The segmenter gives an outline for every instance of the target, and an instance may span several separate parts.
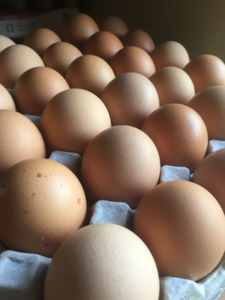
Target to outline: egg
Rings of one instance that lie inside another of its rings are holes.
[[[65,298],[68,300],[76,299],[95,300],[122,300],[126,299],[139,300],[148,300],[146,299],[157,300],[159,297],[159,278],[158,273],[154,259],[146,246],[138,236],[126,228],[115,224],[93,224],[80,229],[69,237],[57,250],[48,268],[45,281],[44,294],[46,300],[52,299],[57,300]]]
[[[187,104],[190,100],[195,94],[195,88],[193,83],[191,79],[187,73],[183,70],[177,67],[172,66],[168,66],[160,69],[155,72],[150,78],[151,81],[154,85],[157,91],[159,98],[160,105],[163,105],[171,103],[176,103]]]
[[[72,62],[68,69],[66,73],[66,79],[68,83],[71,88],[79,88],[87,90],[99,96],[102,91],[111,80],[115,78],[115,75],[110,65],[102,58],[98,56],[90,54],[86,54],[79,57]]]
[[[82,154],[90,140],[92,140],[97,134],[111,126],[111,121],[109,113],[103,102],[94,94],[86,90],[80,89],[72,88],[56,95],[49,101],[44,110],[41,117],[41,121],[40,125],[41,131],[45,139],[46,144],[51,151],[57,150],[75,152]]]
[[[35,67],[24,72],[18,79],[15,84],[14,92],[13,93],[17,108],[18,111],[24,114],[41,115],[44,108],[50,99],[60,92],[69,89],[69,86],[66,80],[60,73],[53,69],[45,66],[43,67]]]
[[[16,44],[11,46],[10,46],[3,50],[0,54],[0,82],[4,87],[9,88],[13,88],[18,78],[26,71],[34,67],[44,66],[43,60],[41,58],[33,49],[25,45],[21,44]]]
[[[10,92],[1,84],[0,85],[0,109],[6,109],[15,111],[16,109],[15,103],[13,98]]]
[[[191,172],[195,169],[197,165],[204,157],[206,153],[208,144],[208,135],[206,126],[200,115],[193,109],[184,104],[176,103],[170,103],[159,108],[150,114],[143,124],[141,129],[153,140],[159,152],[161,163],[163,165],[183,166],[188,168]]]
[[[86,54],[91,54],[96,55],[102,58],[108,62],[109,62],[112,57],[121,49],[123,48],[123,45],[119,38],[114,34],[110,32],[106,31],[99,31],[94,34],[88,38],[84,44],[83,49],[83,53]]]
[[[1,147],[0,164],[0,176],[9,168],[13,165],[25,159],[38,158],[44,158],[46,155],[46,149],[44,140],[42,135],[34,123],[25,116],[17,111],[12,110],[0,109],[0,128],[3,128],[0,132],[0,143]]]
[[[217,200],[220,204],[223,209],[224,213],[225,211],[225,190],[224,186],[225,170],[225,150],[224,148],[209,154],[199,163],[194,173],[193,177],[193,181],[207,189],[210,193],[212,193]]]
[[[1,52],[6,48],[8,47],[16,44],[12,39],[4,35],[0,35],[0,52]]]
[[[146,243],[155,259],[160,276],[169,276],[182,278],[196,281],[201,279],[210,273],[218,264],[222,258],[225,248],[225,219],[223,211],[221,207],[213,195],[203,187],[190,181],[178,180],[161,183],[145,194],[139,203],[135,213],[133,222],[134,232]]]
[[[51,257],[60,245],[71,233],[75,231],[83,225],[85,220],[87,207],[85,194],[81,184],[73,172],[62,164],[55,161],[42,158],[44,159],[32,159],[24,160],[16,164],[6,171],[0,183],[0,238],[7,247],[12,250],[38,254]]]
[[[63,22],[60,29],[59,34],[60,37],[62,41],[68,42],[74,45],[80,49],[82,52],[82,48],[85,41],[93,34],[99,31],[99,28],[96,22],[92,17],[85,13],[79,12],[78,12],[68,16],[67,15]]]
[[[123,73],[130,72],[135,72],[140,73],[144,75],[149,78],[155,71],[155,67],[153,62],[151,58],[147,52],[141,48],[136,46],[125,46],[114,55],[109,62],[116,76],[117,76]]]
[[[117,125],[109,128],[96,135],[88,144],[83,154],[81,165],[81,181],[84,187],[89,203],[94,203],[99,200],[103,199],[118,202],[125,202],[132,208],[136,207],[141,197],[150,189],[158,183],[160,171],[160,161],[158,152],[156,146],[146,133],[135,127],[128,125]]]
[[[197,92],[207,87],[215,85],[225,85],[225,65],[223,61],[223,60],[216,56],[211,54],[202,54],[195,57],[183,68],[186,73],[190,76],[194,84],[196,92]]]
[[[174,66],[183,69],[190,61],[190,59],[189,54],[186,48],[181,43],[177,41],[169,40],[156,45],[155,48],[151,51],[150,55],[154,63],[156,70],[158,70],[162,68],[170,66]]]
[[[67,71],[71,63],[77,58],[82,55],[82,53],[77,47],[70,43],[60,41],[62,42],[57,42],[51,45],[46,49],[42,55],[43,63],[44,61],[45,66],[49,67],[57,71],[62,75],[65,77]]]
[[[224,118],[225,112],[225,86],[221,85],[211,86],[204,89],[195,94],[189,102],[188,105],[192,108],[197,111],[204,121],[207,127],[208,135],[209,140],[225,140],[225,122]]]
[[[140,128],[145,120],[153,111],[159,107],[159,99],[157,91],[155,87],[150,80],[143,75],[139,73],[133,72],[127,72],[119,75],[108,84],[102,92],[100,96],[101,99],[104,103],[109,111],[112,122],[112,125],[129,125]]]
[[[141,48],[145,50],[146,52],[151,53],[155,47],[155,44],[153,39],[148,32],[142,29],[136,29],[138,28],[130,30],[121,38],[124,46],[136,46]]]
[[[100,30],[102,31],[104,31],[102,30],[111,32],[120,38],[126,34],[129,30],[129,28],[125,21],[121,18],[117,16],[112,15],[108,15],[99,20],[98,25]]]
[[[61,39],[56,32],[48,28],[42,27],[38,27],[30,32],[25,38],[24,40],[24,44],[32,48],[33,49],[41,56],[48,47],[53,44],[61,41]]]

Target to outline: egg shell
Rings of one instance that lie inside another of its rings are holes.
[[[21,44],[16,44],[11,46],[10,46],[3,50],[0,54],[0,82],[4,87],[9,88],[13,88],[18,78],[26,71],[34,67],[44,66],[43,60],[41,58],[33,49],[25,45]]]
[[[16,44],[12,39],[4,35],[0,35],[0,52],[4,50],[4,49],[8,47]]]
[[[178,277],[197,281],[210,273],[218,264],[222,258],[225,248],[225,225],[224,227],[225,219],[223,210],[213,195],[203,187],[193,182],[181,180],[175,180],[159,184],[148,193],[141,199],[134,215],[134,220],[133,224],[134,232],[140,236],[149,248],[155,259],[159,272],[160,276],[167,276]]]
[[[111,121],[109,113],[103,102],[94,94],[86,90],[74,88],[59,93],[48,102],[42,114],[40,127],[49,151],[60,150],[80,153],[82,155],[87,145],[97,134],[111,126]]]
[[[12,250],[39,254],[51,257],[60,244],[74,231],[83,226],[86,216],[86,211],[87,207],[85,194],[82,185],[73,172],[63,165],[55,161],[47,159],[33,159],[29,160],[24,160],[14,165],[6,172],[1,180],[0,189],[0,239]]]
[[[92,139],[87,146],[83,154],[81,165],[81,181],[84,187],[89,203],[94,203],[99,200],[103,199],[111,201],[124,202],[128,204],[131,208],[135,208],[141,197],[150,189],[158,183],[160,171],[160,161],[158,152],[156,147],[148,135],[139,129],[128,125],[116,125],[101,132]]]
[[[13,98],[10,92],[1,84],[0,85],[0,109],[6,109],[15,111],[16,110],[16,106]]]
[[[98,25],[101,31],[103,30],[108,31],[113,33],[120,38],[126,34],[129,30],[129,28],[125,21],[121,18],[117,16],[112,15],[108,15],[99,20]]]
[[[54,299],[56,300],[64,298],[71,300],[75,297],[87,300],[111,300],[118,299],[143,300],[148,299],[157,300],[159,296],[159,281],[158,272],[153,258],[149,250],[139,237],[129,230],[121,226],[114,224],[97,224],[93,225],[89,225],[79,230],[63,243],[54,256],[47,271],[45,283],[45,290],[44,294],[46,300]]]
[[[26,71],[20,76],[16,82],[13,94],[17,109],[20,113],[26,114],[41,115],[47,103],[57,94],[65,90],[69,90],[69,86],[66,80],[60,73],[53,69],[45,66],[41,67],[35,67]]]
[[[158,150],[160,156],[161,164],[164,165],[181,166],[189,168],[192,173],[197,165],[204,157],[206,153],[208,144],[208,135],[206,126],[200,115],[193,109],[184,104],[176,103],[170,103],[159,108],[149,115],[143,124],[141,129],[153,140]]]

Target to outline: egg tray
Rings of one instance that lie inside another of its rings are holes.
[[[45,276],[48,266],[51,262],[51,258],[36,254],[19,252],[6,249],[4,245],[0,243],[0,299],[9,300],[15,299],[20,300],[43,300],[43,293]],[[225,254],[217,267],[209,274],[201,280],[197,282],[190,280],[168,276],[164,277],[160,277],[160,300],[214,300],[219,299],[220,295],[225,289]],[[103,223],[111,223],[120,225],[132,230],[132,223],[135,210],[130,208],[130,206],[124,202],[115,202],[101,199],[91,206],[90,220],[90,224]],[[188,168],[168,165],[161,166],[160,182],[164,182],[174,180],[183,180],[192,181],[192,175]],[[78,176],[78,172],[81,161],[81,157],[79,154],[65,151],[53,151],[50,156],[49,159],[62,163],[66,166]],[[225,141],[210,140],[208,147],[208,154],[223,148],[225,148]],[[39,127],[40,116],[25,115]]]

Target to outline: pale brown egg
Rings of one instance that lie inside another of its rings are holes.
[[[132,29],[125,35],[121,38],[122,41],[124,46],[136,46],[141,48],[145,50],[146,52],[151,53],[155,47],[155,44],[153,39],[150,34],[146,31],[142,29]]]
[[[200,91],[192,97],[188,104],[192,108],[198,112],[204,121],[207,127],[208,135],[209,140],[213,139],[218,140],[225,140],[225,117],[224,119],[225,113],[225,86],[221,85],[211,86]]]
[[[37,28],[29,33],[24,40],[24,44],[30,47],[34,50],[41,56],[48,47],[53,44],[57,42],[60,42],[61,40],[58,34],[54,31],[48,28],[40,27]]]
[[[83,43],[93,34],[99,31],[99,28],[96,22],[92,17],[85,13],[79,12],[78,12],[71,15],[67,16],[64,20],[60,29],[59,35],[62,41],[68,42],[73,44],[81,50],[83,46]]]
[[[89,141],[93,139],[95,135],[108,128],[111,127],[111,121],[109,113],[103,102],[94,94],[86,90],[73,88],[68,90],[67,90],[60,93],[55,96],[49,101],[44,110],[41,117],[41,129],[47,145],[50,151],[57,150],[76,152],[82,154]]]
[[[223,211],[221,207],[213,195],[204,188],[197,184],[190,181],[176,180],[159,184],[145,195],[140,201],[135,213],[133,222],[134,232],[140,236],[149,248],[155,259],[159,272],[159,276],[169,276],[189,279],[195,281],[201,279],[212,271],[220,261],[224,253],[225,247],[225,219]]]
[[[65,77],[67,71],[70,65],[74,60],[82,55],[81,51],[75,46],[73,44],[66,42],[61,42],[63,41],[52,44],[48,47],[44,52],[42,56],[43,61],[45,65],[46,66],[51,68],[57,71],[62,75]]]
[[[115,78],[115,75],[110,65],[103,59],[95,55],[87,54],[79,57],[72,62],[68,69],[65,77],[69,84],[70,88],[79,88],[87,90],[99,96],[102,91],[111,80]]]
[[[127,72],[119,75],[108,84],[102,92],[100,97],[106,106],[110,114],[112,125],[129,125],[140,128],[145,120],[153,111],[159,107],[159,99],[157,91],[155,87],[150,80],[143,75],[139,73],[131,72]]]
[[[62,164],[52,160],[46,159],[28,159],[20,162],[8,169],[1,180],[0,185],[0,237],[3,242],[8,248],[16,251],[29,252],[51,257],[60,245],[71,233],[75,231],[83,225],[85,220],[87,207],[85,194],[81,183],[71,170]]]
[[[88,197],[88,202],[93,203],[101,199],[119,202],[126,202],[130,207],[135,208],[142,196],[150,189],[158,183],[160,171],[160,161],[158,152],[156,146],[148,136],[141,130],[132,126],[126,125],[117,125],[103,131],[96,136],[90,141],[85,150],[82,158],[81,169],[81,174],[82,182]]]
[[[160,107],[150,114],[143,124],[142,129],[153,141],[158,149],[162,165],[184,166],[188,168],[192,171],[196,168],[197,164],[203,159],[206,153],[208,144],[208,135],[206,126],[200,115],[193,109],[184,104],[176,103],[172,103]]]
[[[129,30],[128,26],[125,21],[121,18],[117,16],[110,15],[102,18],[98,23],[100,30],[103,30],[108,31],[113,33],[120,38],[126,34]]]
[[[221,206],[225,214],[225,187],[224,183],[225,177],[225,149],[221,149],[219,150],[214,152],[207,155],[198,165],[194,173],[193,180],[196,183],[202,186],[212,193],[216,199],[217,199]]]
[[[0,85],[0,109],[6,109],[15,111],[16,110],[16,106],[13,98],[10,92],[1,84]]]
[[[45,145],[43,138],[40,132],[33,122],[25,116],[17,111],[0,109],[0,128],[3,128],[0,132],[0,143],[1,147],[0,164],[0,176],[9,168],[13,165],[25,159],[36,158],[42,158],[46,156],[46,152]]]
[[[74,299],[97,300],[122,300],[126,299],[139,300],[158,300],[159,296],[159,277],[155,262],[149,250],[140,238],[131,231],[124,227],[114,224],[92,224],[80,229],[69,237],[57,250],[49,266],[46,276],[44,290],[45,300],[58,300],[65,299],[70,300]]]
[[[34,67],[44,66],[43,60],[41,58],[33,49],[25,45],[21,44],[17,44],[8,47],[0,53],[0,83],[7,88],[13,88],[18,78],[26,71]]]
[[[213,85],[225,85],[225,65],[223,61],[218,57],[214,55],[208,54],[202,54],[200,55],[195,57],[184,67],[184,71],[190,76],[194,84],[196,92]]]
[[[179,68],[183,69],[190,60],[189,54],[187,50],[180,42],[174,41],[165,41],[155,46],[155,47],[151,53],[151,57],[155,65],[156,70],[157,70],[164,67],[171,66],[179,67]]]
[[[126,46],[120,50],[114,55],[110,61],[110,64],[116,76],[117,76],[123,73],[130,72],[135,72],[140,73],[144,75],[149,78],[155,71],[155,67],[153,62],[150,56],[146,51],[139,47],[135,46]]]
[[[190,100],[195,94],[195,88],[193,83],[191,79],[187,73],[183,70],[177,67],[172,66],[168,66],[160,69],[155,72],[150,78],[151,81],[154,85],[158,93],[160,105],[163,105],[171,103],[178,103],[187,104]]]
[[[16,44],[12,39],[4,35],[0,35],[0,52],[1,52],[6,48],[8,47]]]
[[[18,111],[24,114],[41,115],[44,108],[50,99],[60,92],[69,89],[69,85],[65,79],[60,73],[53,69],[45,66],[43,67],[35,67],[26,71],[20,76],[15,85],[14,92],[13,91],[14,98]]]
[[[85,41],[83,48],[83,53],[86,54],[91,54],[96,55],[102,58],[108,62],[109,62],[112,57],[121,49],[123,48],[123,45],[119,38],[114,34],[108,31],[99,31],[94,34]]]

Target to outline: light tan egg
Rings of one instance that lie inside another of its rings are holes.
[[[33,122],[25,116],[17,111],[1,109],[0,112],[0,128],[3,128],[0,132],[0,143],[1,147],[0,164],[0,176],[9,168],[13,165],[25,159],[36,158],[42,158],[46,156],[46,152],[45,145],[43,138],[40,132]]]
[[[73,14],[66,17],[63,22],[60,29],[59,35],[62,41],[68,42],[71,43],[77,47],[81,50],[85,41],[93,34],[99,31],[99,28],[96,22],[92,17],[85,13],[79,12]]]
[[[60,41],[62,42],[57,42],[49,46],[44,52],[42,56],[43,61],[45,65],[46,66],[51,68],[57,71],[62,75],[65,77],[67,71],[71,63],[77,58],[82,55],[81,51],[75,46],[73,44],[66,42],[64,42]]]
[[[44,66],[43,60],[41,58],[33,49],[25,45],[21,44],[16,44],[11,46],[10,46],[3,50],[0,54],[0,82],[4,87],[9,88],[13,88],[18,78],[26,71],[34,67]]]
[[[12,39],[4,35],[0,35],[0,52],[4,50],[4,49],[8,47],[16,44]]]
[[[48,28],[43,27],[39,27],[30,32],[24,40],[24,44],[30,47],[34,50],[41,56],[48,47],[53,44],[57,42],[60,42],[61,40],[57,33],[54,31]]]
[[[187,104],[190,100],[195,94],[195,88],[192,80],[186,72],[180,68],[172,66],[168,66],[160,69],[155,72],[150,78],[150,80],[154,85],[157,91],[159,98],[160,105],[163,105],[171,103],[178,103]]]
[[[151,57],[155,65],[156,70],[169,66],[174,66],[183,69],[190,60],[189,54],[187,50],[180,42],[174,41],[165,41],[155,46],[155,47],[151,53]]]
[[[0,185],[0,238],[8,248],[13,250],[38,254],[51,257],[63,241],[73,232],[84,225],[87,207],[85,194],[81,184],[73,172],[62,164],[52,160],[46,159],[28,159],[20,162],[8,169],[1,180]]]
[[[155,145],[146,133],[135,127],[127,125],[117,125],[103,131],[96,136],[90,141],[85,150],[82,158],[81,169],[81,176],[83,185],[85,189],[88,201],[92,204],[101,199],[119,202],[125,202],[133,208],[136,207],[140,199],[144,194],[158,183],[160,171],[160,161],[158,151]]]
[[[99,96],[102,91],[111,80],[115,78],[115,75],[110,65],[102,58],[98,56],[90,54],[86,54],[79,57],[72,62],[67,71],[66,75],[66,79],[68,83],[71,88],[79,88],[87,90]]]
[[[74,152],[82,154],[88,144],[97,134],[111,126],[111,121],[109,113],[103,102],[94,94],[86,90],[80,89],[72,88],[56,95],[49,101],[44,110],[41,117],[41,131],[45,139],[47,145],[50,151],[58,150]]]
[[[69,85],[65,79],[60,73],[53,69],[45,66],[43,67],[35,67],[26,71],[20,76],[15,85],[14,92],[13,91],[14,98],[18,111],[24,114],[41,115],[44,108],[50,99],[60,92],[64,91],[69,89]]]
[[[108,31],[113,33],[120,38],[126,34],[129,30],[128,26],[125,21],[121,18],[117,16],[111,15],[110,15],[103,17],[98,23],[98,25],[101,31],[103,30]]]
[[[159,107],[159,99],[157,91],[155,87],[150,80],[143,75],[139,73],[131,72],[127,72],[119,75],[108,84],[102,92],[100,97],[106,106],[110,114],[112,125],[129,125],[140,128],[145,120],[153,111]]]
[[[146,243],[154,257],[159,271],[160,276],[169,276],[183,278],[195,281],[201,279],[213,271],[220,261],[224,253],[225,247],[225,219],[223,211],[221,207],[213,195],[203,187],[190,181],[176,180],[165,182],[158,185],[150,191],[141,199],[135,213],[133,226],[135,232]]]
[[[57,250],[47,271],[44,292],[46,300],[58,300],[64,298],[71,300],[76,298],[88,300],[122,300],[126,299],[139,300],[145,300],[149,299],[153,300],[157,300],[159,296],[159,278],[154,259],[146,246],[138,236],[126,228],[115,224],[93,224],[80,229],[69,237]]]
[[[15,103],[13,98],[10,92],[1,84],[0,85],[0,109],[6,109],[15,111],[16,109]]]
[[[223,60],[216,56],[211,54],[202,54],[200,55],[195,57],[184,67],[184,71],[190,76],[194,84],[196,92],[213,85],[225,85],[225,65],[223,61]]]
[[[145,75],[148,79],[155,71],[155,67],[153,62],[150,56],[146,51],[139,47],[135,46],[126,46],[120,50],[114,55],[110,61],[110,64],[116,76],[117,76],[123,73],[130,72],[136,72]]]
[[[193,109],[184,104],[176,103],[172,103],[160,107],[150,114],[143,124],[141,129],[152,139],[158,149],[162,165],[184,166],[188,168],[192,171],[196,168],[197,164],[203,159],[206,153],[208,144],[208,135],[206,126],[200,115]]]

